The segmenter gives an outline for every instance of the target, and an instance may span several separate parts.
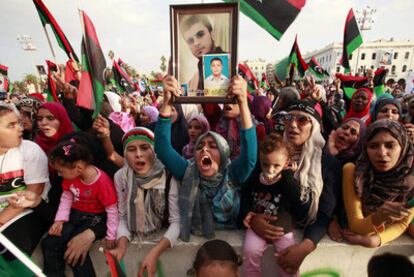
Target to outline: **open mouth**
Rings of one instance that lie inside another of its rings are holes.
[[[145,167],[146,163],[142,161],[139,161],[135,163],[136,168],[141,169],[143,169]]]
[[[211,168],[212,164],[212,161],[210,157],[205,155],[201,159],[201,166],[203,170],[207,170]]]
[[[233,108],[229,105],[224,105],[224,109],[223,107],[224,111],[231,111],[232,109]]]

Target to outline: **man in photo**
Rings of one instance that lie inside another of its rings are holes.
[[[223,88],[223,87],[227,88],[229,84],[229,80],[226,76],[222,74],[223,68],[223,63],[221,59],[217,57],[210,60],[210,67],[212,74],[208,76],[205,80],[204,84],[206,89],[209,88]]]
[[[188,82],[189,87],[188,88],[189,92],[198,90],[199,89],[204,89],[203,82],[203,65],[202,58],[204,54],[225,53],[219,46],[216,46],[215,42],[214,31],[211,23],[209,19],[206,15],[191,15],[180,24],[180,31],[183,37],[189,48],[194,56],[198,59],[197,70],[193,76]]]

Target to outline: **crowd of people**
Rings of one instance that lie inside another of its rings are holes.
[[[207,268],[202,266],[206,255],[218,251],[235,272],[243,259],[244,276],[261,276],[262,253],[269,244],[274,244],[278,276],[299,276],[300,265],[326,234],[334,241],[377,248],[407,233],[414,237],[412,200],[414,195],[414,95],[401,95],[401,86],[386,87],[386,92],[376,96],[369,83],[355,91],[350,100],[343,94],[339,80],[319,83],[310,75],[297,82],[278,83],[270,87],[257,88],[255,93],[248,93],[248,80],[236,74],[229,82],[227,97],[234,100],[229,104],[177,104],[172,100],[183,93],[177,80],[169,75],[163,77],[163,88],[123,94],[108,83],[99,117],[92,118],[93,111],[76,106],[78,82],[66,83],[62,71],[53,73],[60,102],[46,102],[42,93],[15,93],[0,104],[0,194],[13,196],[0,198],[0,231],[26,254],[31,255],[40,241],[44,258],[43,271],[48,276],[64,276],[66,263],[72,267],[75,276],[96,276],[88,251],[95,240],[103,240],[105,246],[119,261],[125,256],[129,242],[152,239],[159,242],[144,256],[139,273],[141,277],[147,271],[151,277],[155,273],[157,261],[165,250],[175,245],[178,239],[188,243],[193,235],[213,239],[216,230],[246,228],[242,259],[221,242],[214,241],[199,251],[194,264],[195,273],[203,277]],[[2,246],[1,255],[8,262],[15,262],[16,258]],[[215,265],[209,264],[210,271]]]

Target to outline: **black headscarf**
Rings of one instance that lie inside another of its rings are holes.
[[[177,120],[172,124],[171,133],[171,140],[173,148],[180,154],[182,153],[182,149],[183,149],[185,145],[187,145],[189,141],[188,132],[188,125],[181,106],[180,104],[175,104],[173,105],[177,112],[178,116],[177,115]]]

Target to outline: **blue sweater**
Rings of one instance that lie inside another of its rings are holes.
[[[173,149],[171,142],[171,119],[159,117],[155,130],[155,150],[157,156],[176,179],[180,181],[183,179],[185,171],[189,163],[189,162]],[[239,184],[245,182],[249,177],[255,166],[257,158],[257,145],[256,130],[254,126],[248,129],[240,129],[241,152],[238,158],[231,162],[229,170],[229,179],[235,184]]]

